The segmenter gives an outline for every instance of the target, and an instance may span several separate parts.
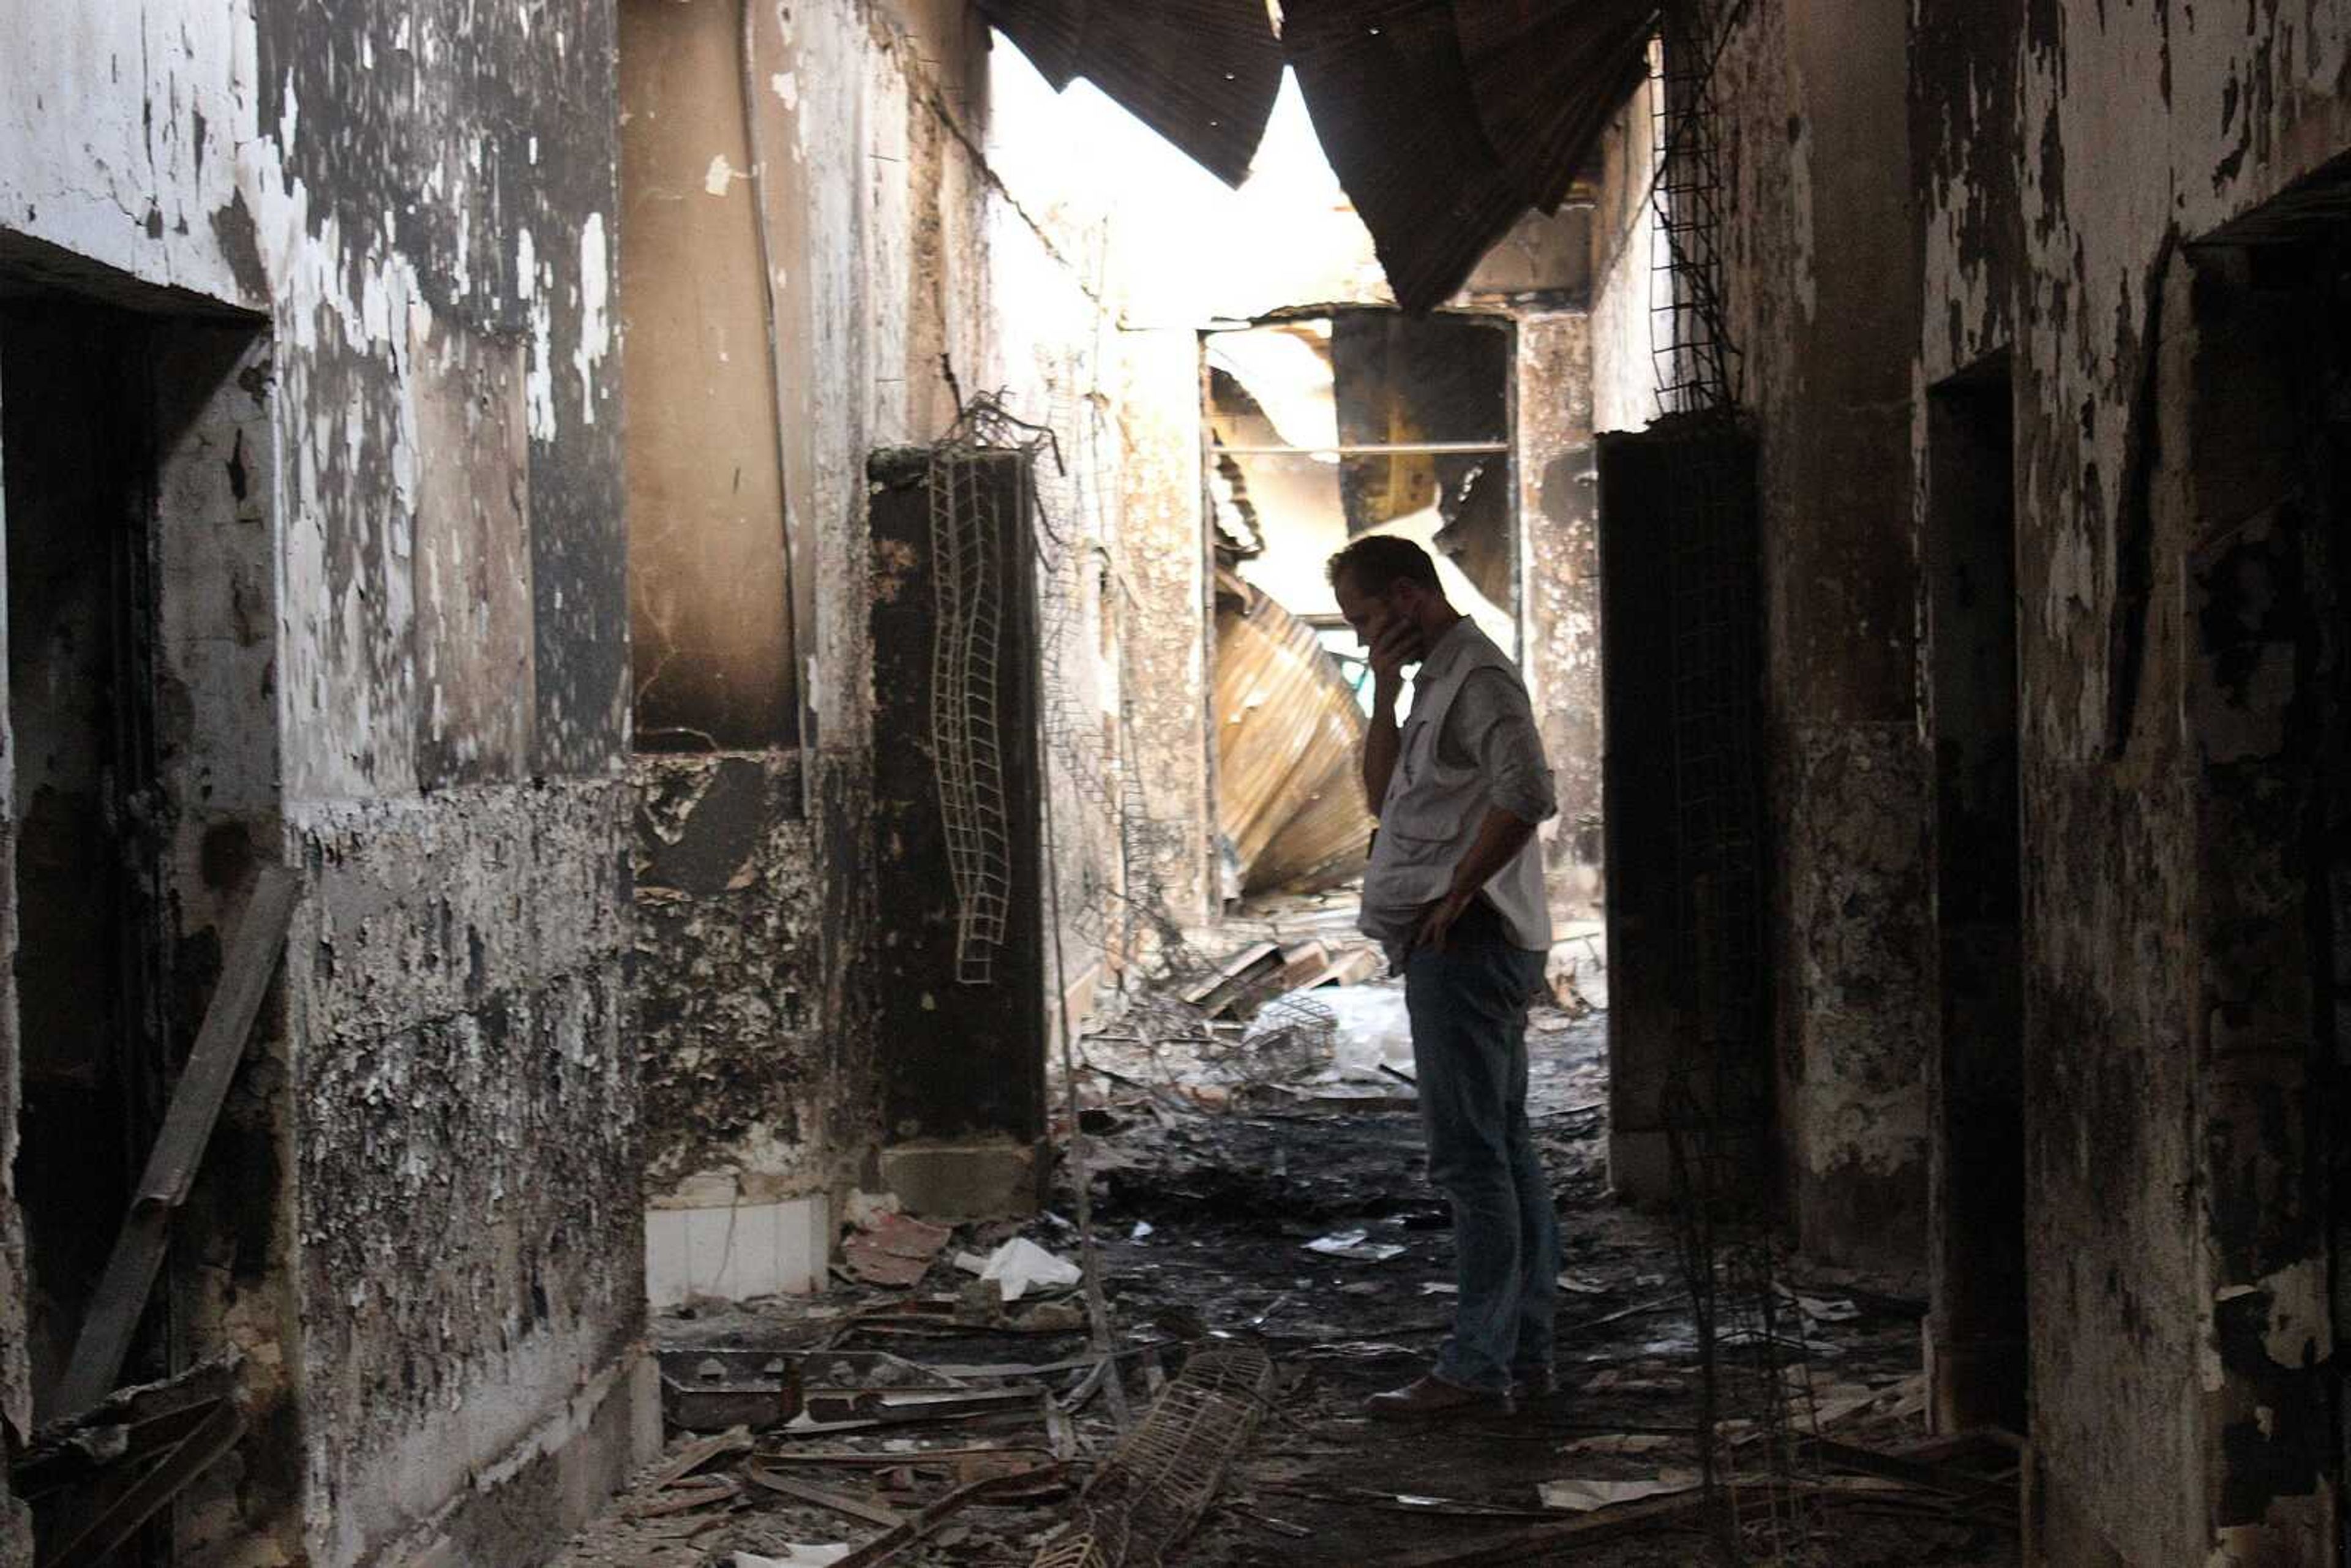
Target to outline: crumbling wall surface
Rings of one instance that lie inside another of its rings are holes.
[[[1520,578],[1528,678],[1557,786],[1560,811],[1545,847],[1553,903],[1567,912],[1589,915],[1602,897],[1602,761],[1596,456],[1592,443],[1591,319],[1582,312],[1523,315],[1517,329],[1517,460],[1522,539]]]
[[[611,1400],[628,1401],[642,1313],[634,1073],[625,1015],[628,799],[619,773],[628,680],[611,246],[616,162],[611,7],[603,2],[489,8],[455,5],[350,19],[288,2],[257,7],[254,73],[259,121],[277,154],[259,243],[280,321],[279,405],[286,422],[284,698],[286,819],[310,886],[289,951],[305,1430],[306,1546],[316,1562],[341,1563],[513,1515],[502,1552],[528,1561],[542,1529],[625,1472],[632,1445],[610,1440]],[[564,1478],[513,1467],[591,1430]]]
[[[2049,1563],[2324,1563],[2325,1486],[2312,1474],[2311,1378],[2331,1351],[2316,1292],[2324,1249],[2298,1199],[2310,1155],[2298,1133],[2309,1020],[2293,1018],[2300,926],[2270,903],[2293,871],[2263,730],[2263,694],[2231,686],[2228,673],[2262,661],[2230,639],[2262,617],[2233,596],[2265,570],[2262,454],[2284,415],[2250,391],[2276,368],[2270,350],[2219,352],[2226,297],[2174,249],[2243,214],[2351,147],[2351,16],[2342,6],[2117,7],[2080,0],[1991,5],[1916,0],[1912,98],[1927,302],[1916,372],[1923,387],[2004,346],[2014,351],[2024,836],[2026,1129],[2034,1439],[2042,1472],[2036,1554]]]
[[[111,295],[145,284],[147,309],[246,313],[247,336],[215,349],[193,339],[156,372],[175,450],[160,455],[165,528],[183,506],[265,535],[265,573],[248,573],[243,531],[217,561],[163,557],[162,701],[172,777],[221,791],[225,831],[172,842],[183,972],[206,979],[251,862],[282,857],[304,877],[280,1007],[268,1009],[211,1155],[183,1337],[198,1352],[237,1343],[261,1397],[255,1435],[182,1542],[211,1562],[350,1563],[444,1535],[467,1561],[531,1562],[628,1467],[642,1438],[634,1071],[625,1019],[628,798],[620,775],[628,676],[611,262],[615,162],[608,0],[327,12],[297,0],[225,6],[175,0],[91,8],[37,0],[11,13],[12,35],[42,40],[0,62],[0,249],[21,274]]]
[[[1180,921],[1202,922],[1220,907],[1219,876],[1207,857],[1208,834],[1194,826],[1215,822],[1207,727],[1210,675],[1203,627],[1212,623],[1207,549],[1200,525],[1198,340],[1190,329],[1156,329],[1130,335],[1124,347],[1121,416],[1127,457],[1122,472],[1125,561],[1134,599],[1125,676],[1138,695],[1133,710],[1131,766],[1136,770],[1144,817],[1160,829],[1149,857],[1153,877],[1168,912]],[[1190,388],[1194,395],[1179,399],[1172,389]]]
[[[310,1549],[319,1562],[355,1563],[392,1542],[468,1529],[451,1504],[492,1483],[514,1456],[560,1444],[600,1415],[643,1322],[635,1066],[628,1047],[622,957],[628,927],[627,793],[611,780],[579,780],[457,792],[451,797],[298,807],[290,831],[314,890],[297,922],[288,976],[297,1039],[298,1172]],[[560,1516],[559,1498],[514,1511],[545,1528]],[[522,1562],[544,1547],[524,1532],[503,1547]]]
[[[823,1162],[845,1124],[853,1134],[857,1087],[831,1071],[814,1024],[820,1004],[821,860],[814,827],[799,816],[799,768],[790,754],[755,753],[716,756],[645,756],[637,761],[636,985],[643,1040],[647,1185],[653,1193],[671,1193],[706,1170],[713,1148],[727,1149],[740,1163],[733,1190],[746,1202],[771,1202],[795,1192],[823,1188],[831,1176]]]
[[[1785,1181],[1802,1245],[1821,1258],[1907,1267],[1922,1263],[1926,1142],[1924,1051],[1931,1019],[1925,824],[1930,776],[1915,723],[1915,581],[1908,366],[1901,348],[1917,336],[1917,270],[1908,199],[1906,20],[1898,7],[1751,6],[1721,60],[1729,340],[1743,357],[1738,390],[1759,434],[1767,707],[1776,936],[1772,944]]]

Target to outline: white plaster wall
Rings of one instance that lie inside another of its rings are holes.
[[[1644,86],[1611,122],[1601,145],[1602,185],[1593,227],[1593,294],[1591,319],[1593,430],[1604,433],[1640,430],[1656,418],[1658,408],[1651,350],[1653,270],[1659,239],[1648,191],[1656,168],[1653,89]]]
[[[243,154],[256,141],[255,40],[249,7],[234,0],[144,0],[139,5],[83,5],[66,0],[9,0],[0,10],[0,35],[12,40],[0,73],[0,227],[31,235],[144,281],[249,308],[264,303],[251,274],[240,276],[235,208],[241,196],[248,214],[258,210],[257,170]]]

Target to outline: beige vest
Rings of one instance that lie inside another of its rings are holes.
[[[1475,767],[1455,767],[1443,760],[1437,741],[1454,700],[1470,674],[1488,668],[1500,671],[1523,691],[1523,683],[1514,665],[1483,632],[1466,621],[1459,624],[1465,644],[1433,680],[1425,664],[1416,682],[1413,704],[1401,730],[1398,761],[1378,814],[1379,828],[1365,876],[1364,900],[1366,911],[1415,908],[1441,898],[1449,891],[1453,872],[1475,841],[1488,810],[1487,785]],[[1512,943],[1526,949],[1548,949],[1551,931],[1540,840],[1532,839],[1482,889],[1501,915]]]

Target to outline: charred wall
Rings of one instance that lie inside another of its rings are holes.
[[[2325,1491],[2306,1412],[2332,1363],[2323,1279],[2328,1248],[2307,1208],[2324,1153],[2300,1130],[2325,1083],[2310,1059],[2325,1031],[2306,1003],[2314,964],[2304,918],[2276,902],[2313,861],[2272,813],[2294,795],[2295,748],[2269,703],[2317,704],[2314,658],[2286,697],[2255,695],[2226,673],[2275,661],[2279,619],[2240,597],[2312,533],[2269,504],[2284,488],[2317,494],[2306,473],[2282,482],[2281,438],[2297,423],[2298,346],[2321,332],[2306,305],[2267,315],[2246,292],[2242,250],[2208,246],[2351,145],[2340,87],[2351,57],[2351,20],[2339,6],[2114,7],[2071,0],[1979,6],[1921,0],[1915,5],[1911,111],[1926,303],[1914,373],[1926,387],[2005,347],[2015,364],[2023,854],[2024,1096],[2034,1437],[2043,1469],[2037,1559],[2048,1563],[2334,1562]],[[2288,221],[2271,236],[2291,248],[2315,236]]]
[[[14,897],[0,898],[0,1418],[6,1429],[0,1448],[11,1451],[29,1435],[33,1420],[30,1358],[28,1353],[29,1282],[22,1213],[16,1190],[16,1166],[18,1150],[21,1069],[16,993],[16,915]],[[29,1511],[12,1495],[5,1477],[0,1477],[0,1563],[8,1568],[30,1568],[34,1542]],[[0,804],[12,822],[15,815],[15,745],[5,694],[0,694]],[[16,836],[0,833],[0,885],[15,886]],[[0,445],[0,528],[6,528],[6,451]],[[0,564],[0,603],[5,603],[5,564]],[[0,382],[0,421],[6,417],[6,390]],[[5,351],[5,337],[0,337],[0,354]]]
[[[0,255],[39,286],[128,304],[176,322],[152,358],[159,776],[172,809],[161,843],[174,1033],[193,1030],[256,862],[282,861],[303,880],[288,960],[209,1153],[173,1278],[178,1354],[243,1350],[256,1435],[183,1505],[180,1545],[211,1562],[354,1562],[446,1540],[470,1560],[529,1562],[629,1467],[641,1437],[634,1057],[628,1048],[627,642],[611,257],[615,164],[610,6],[434,5],[334,18],[292,2],[242,8],[156,0],[128,7],[36,6],[18,21],[50,42],[0,63]]]
[[[789,643],[801,700],[798,731],[765,739],[638,714],[637,959],[651,1195],[658,1210],[786,1203],[808,1208],[879,1178],[888,1063],[921,1060],[949,1019],[883,1018],[874,960],[905,910],[875,903],[895,868],[893,822],[931,784],[923,716],[889,709],[874,641],[904,563],[871,528],[870,455],[937,441],[955,421],[957,393],[1006,391],[1012,413],[1054,426],[1060,451],[1037,465],[1047,517],[1039,636],[1048,648],[1047,706],[1064,968],[1052,975],[1081,1012],[1115,978],[1104,909],[1136,883],[1157,882],[1183,913],[1198,912],[1207,883],[1196,370],[1192,334],[1121,334],[1095,259],[1103,244],[1043,183],[1056,176],[1007,153],[992,119],[987,32],[962,5],[941,0],[755,7],[751,71],[757,135],[740,115],[740,45],[715,35],[732,5],[701,0],[631,11],[631,26],[709,29],[693,68],[696,118],[642,199],[710,229],[712,245],[677,253],[701,277],[711,247],[757,248],[762,210],[774,289],[693,314],[705,361],[763,366],[770,311],[779,355],[773,382],[729,368],[708,382],[725,403],[695,510],[674,508],[638,470],[632,497],[661,534],[637,539],[639,670],[662,681],[731,657],[727,646]],[[740,614],[711,619],[720,645],[669,638],[658,594],[728,570],[738,546],[789,567],[787,590],[739,592]],[[634,345],[687,301],[663,300],[658,260],[624,298]],[[1162,832],[1121,833],[1114,807],[1129,768]],[[632,444],[663,443],[656,426],[632,424]],[[623,92],[639,79],[623,37]],[[730,287],[741,280],[738,256],[718,265]]]
[[[986,27],[946,0],[756,7],[747,63],[732,4],[632,5],[622,53],[631,210],[705,234],[690,246],[674,234],[623,238],[632,390],[644,376],[681,395],[650,424],[632,424],[632,508],[653,527],[635,541],[638,661],[637,969],[650,1193],[663,1209],[814,1203],[874,1181],[887,1041],[879,1040],[870,956],[880,933],[876,880],[873,601],[885,573],[868,528],[868,455],[941,438],[956,416],[955,393],[1010,385],[1025,415],[1052,413],[1025,362],[999,376],[991,308],[995,176],[987,163]],[[723,678],[732,697],[759,705],[798,688],[781,727],[719,728],[673,714],[663,688]],[[732,609],[705,616],[706,637],[687,637],[669,612],[716,587]],[[647,143],[633,113],[657,98],[684,118]],[[705,460],[678,464],[665,430],[697,423]],[[693,337],[635,357],[668,320],[692,323]]]
[[[871,468],[875,560],[893,563],[886,577],[877,573],[873,617],[876,708],[874,895],[890,915],[872,956],[885,1140],[893,1145],[998,1141],[1032,1151],[1045,1135],[1046,1008],[1056,979],[1047,960],[1042,757],[1035,745],[1042,685],[1034,608],[1034,524],[1024,505],[1031,483],[1024,461],[1010,455],[960,459],[961,474],[938,474],[920,450],[880,454]],[[991,709],[998,762],[974,800],[980,812],[945,814],[932,716],[937,706],[970,700],[935,684],[942,574],[956,570],[940,559],[932,512],[937,486],[956,486],[977,515],[963,526],[992,536],[971,554],[989,564],[947,591],[996,622],[999,653]],[[991,922],[958,902],[953,845],[980,833],[1001,839],[999,886],[1004,910]]]
[[[1777,937],[1772,946],[1782,1156],[1792,1218],[1803,1246],[1823,1258],[1916,1267],[1926,1195],[1924,1042],[1929,1034],[1931,956],[1923,826],[1930,777],[1916,724],[1910,378],[1898,348],[1917,334],[1917,285],[1906,141],[1907,25],[1895,8],[1787,4],[1750,7],[1719,67],[1729,212],[1724,235],[1730,340],[1743,356],[1739,399],[1754,415],[1760,445],[1767,742]]]

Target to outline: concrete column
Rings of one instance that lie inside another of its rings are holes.
[[[1902,7],[1796,5],[1756,11],[1731,62],[1737,141],[1756,160],[1733,206],[1749,235],[1733,246],[1733,329],[1761,436],[1771,817],[1775,841],[1780,1119],[1787,1189],[1802,1246],[1823,1260],[1900,1267],[1922,1261],[1926,1190],[1925,1042],[1931,1038],[1928,885],[1925,875],[1929,773],[1917,727],[1912,437],[1907,345],[1916,340],[1918,286],[1909,214],[1907,12]]]
[[[1134,767],[1147,817],[1162,841],[1154,864],[1165,908],[1177,921],[1201,922],[1217,904],[1209,850],[1214,821],[1207,747],[1208,589],[1201,511],[1199,343],[1189,329],[1165,329],[1131,333],[1124,340],[1128,382],[1122,405],[1128,456],[1122,471],[1124,560],[1137,600],[1131,612],[1127,678],[1134,693]]]
[[[1558,790],[1559,816],[1546,830],[1546,863],[1553,908],[1576,919],[1597,915],[1603,895],[1601,827],[1602,717],[1596,478],[1592,434],[1592,368],[1589,317],[1578,311],[1526,315],[1520,319],[1517,339],[1517,459],[1521,534],[1520,607],[1526,674]]]

